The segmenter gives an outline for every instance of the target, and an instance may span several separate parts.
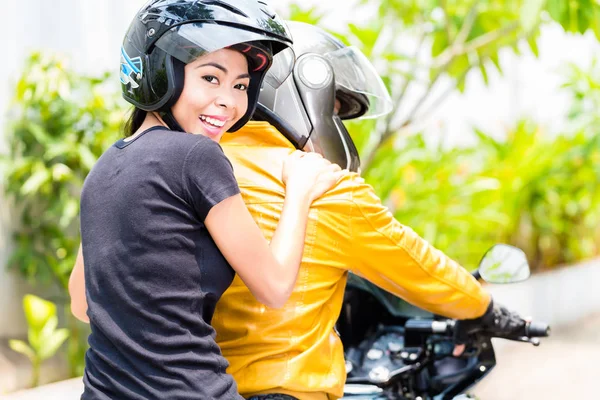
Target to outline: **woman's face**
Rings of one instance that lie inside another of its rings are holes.
[[[172,114],[184,130],[189,133],[204,135],[218,142],[224,133],[234,125],[246,112],[248,105],[247,90],[250,82],[247,60],[243,54],[237,51],[229,49],[221,49],[201,56],[185,66],[184,85],[182,92],[178,100],[172,108]]]

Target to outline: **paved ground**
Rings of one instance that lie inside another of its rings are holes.
[[[41,386],[34,389],[24,390],[9,394],[4,396],[0,395],[0,400],[77,400],[83,392],[83,385],[80,377],[73,379]]]
[[[517,399],[522,400],[595,399],[600,398],[595,380],[600,378],[600,313],[563,329],[555,329],[550,336],[538,347],[522,343],[498,343],[497,365],[490,375],[475,388],[474,393],[483,400],[496,400]]]
[[[563,329],[555,329],[552,333],[552,337],[547,339],[538,347],[527,344],[502,341],[496,342],[498,366],[490,374],[473,392],[483,400],[538,400],[593,399],[600,398],[594,386],[595,380],[600,378],[600,314]],[[83,390],[81,379],[73,379],[30,390],[17,392],[9,395],[0,396],[0,400],[76,400]]]

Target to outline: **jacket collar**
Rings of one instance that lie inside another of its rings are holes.
[[[250,121],[240,129],[233,133],[225,133],[221,139],[220,144],[224,146],[253,146],[280,147],[289,148],[294,150],[295,148],[276,128],[267,122],[261,121]]]

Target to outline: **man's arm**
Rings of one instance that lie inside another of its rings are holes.
[[[472,276],[467,270],[428,243],[411,229],[399,223],[381,202],[370,185],[365,184],[360,177],[354,175],[353,201],[355,206],[351,220],[352,246],[355,262],[352,268],[352,272],[417,306],[431,312],[452,318],[462,319],[475,318],[484,314],[490,302],[490,296]]]

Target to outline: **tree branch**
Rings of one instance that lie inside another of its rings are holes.
[[[472,29],[478,14],[477,11],[477,6],[475,2],[471,7],[458,34],[452,44],[435,59],[440,60],[434,64],[434,68],[440,68],[444,65],[451,62],[455,57],[463,53],[462,49]]]
[[[448,88],[424,111],[421,114],[422,117],[418,117],[410,122],[412,123],[416,123],[425,121],[426,116],[432,114],[435,109],[450,95],[461,82],[465,80],[468,73],[473,68],[469,67],[470,68],[466,68],[456,80],[456,84],[452,85]],[[480,60],[480,64],[488,60],[490,51],[486,53],[488,54],[483,54]],[[518,39],[510,43],[511,45],[518,42]]]
[[[448,11],[447,5],[447,1],[445,0],[440,0],[440,6],[443,11],[445,20],[446,20],[446,25],[445,27],[448,41],[450,42],[452,40],[452,36],[450,26],[450,17]]]
[[[391,127],[392,118],[389,119],[389,123],[386,127],[386,129],[377,142],[373,149],[366,158],[364,164],[364,170],[367,170],[377,150],[393,136],[400,129],[408,125],[422,104],[429,96],[434,86],[437,82],[442,73],[446,71],[450,64],[448,64],[436,74],[429,84],[425,92],[416,103],[408,114],[408,117],[397,127]]]
[[[393,103],[396,108],[394,112],[389,114],[386,123],[386,130],[390,125],[397,113],[400,107],[400,105],[407,91],[409,84],[414,81],[407,78],[403,84],[398,96]],[[418,61],[418,57],[421,51],[424,42],[426,37],[426,33],[424,29],[422,29],[417,44],[413,58],[414,62],[411,71],[409,72],[409,76],[415,76],[417,69],[419,65]]]
[[[420,115],[425,116],[421,118],[417,116],[417,117],[412,119],[409,123],[413,124],[424,121],[426,116],[432,114],[435,109],[453,92],[460,83],[465,80],[467,75],[471,68],[466,68],[456,80],[454,85],[450,85],[441,95],[436,98],[433,102],[424,112],[420,113]]]
[[[433,67],[442,67],[455,58],[455,57],[473,52],[480,48],[485,46],[503,37],[516,30],[519,26],[519,22],[514,22],[510,24],[494,31],[489,32],[461,45],[460,47],[451,52],[445,51],[437,57]]]
[[[432,68],[438,68],[425,91],[410,111],[405,119],[396,127],[392,127],[391,123],[397,111],[390,117],[386,121],[386,129],[379,139],[376,144],[368,154],[363,164],[365,172],[368,169],[378,149],[384,144],[400,130],[405,127],[414,122],[415,116],[421,107],[430,96],[434,87],[442,75],[447,72],[455,59],[461,55],[473,52],[503,37],[519,28],[519,22],[514,22],[504,27],[480,36],[470,41],[465,43],[465,41],[469,34],[477,17],[477,8],[475,4],[470,10],[461,29],[454,42],[449,48],[437,57]],[[453,91],[456,87],[454,84],[435,101],[435,107]],[[459,82],[465,79],[467,74],[471,67],[470,65],[455,82]],[[405,82],[402,95],[403,97],[410,82]]]
[[[455,53],[452,49],[462,48],[466,39],[471,31],[477,16],[477,5],[474,3],[465,19],[465,21],[455,40],[448,50],[448,53],[445,52],[437,57],[447,57],[444,63],[438,68],[435,75],[430,82],[424,94],[418,100],[402,123],[397,127],[390,127],[392,118],[390,118],[385,131],[382,135],[372,151],[366,158],[364,165],[366,170],[372,160],[377,149],[393,136],[395,132],[408,125],[412,120],[422,105],[429,97],[433,88],[436,84],[441,76],[447,71],[456,57]],[[448,56],[443,55],[448,54]]]
[[[394,111],[386,115],[384,132],[377,143],[372,150],[368,152],[362,163],[363,170],[366,171],[371,163],[377,150],[384,141],[391,136],[392,132],[391,123],[396,117],[406,93],[409,86],[415,80],[412,80],[407,77],[404,82],[400,90],[394,98],[393,101]],[[408,76],[414,76],[419,65],[418,58],[427,35],[425,30],[421,28],[420,36],[413,56],[414,62]]]
[[[471,7],[459,32],[454,42],[453,41],[453,46],[461,47],[466,41],[473,27],[478,14],[477,9],[477,3],[475,2]]]
[[[519,24],[516,22],[502,28],[483,35],[467,43],[467,44],[464,48],[464,53],[469,53],[489,44],[498,39],[505,36],[518,28]],[[411,111],[408,116],[396,129],[392,129],[392,131],[400,129],[410,124],[421,106],[427,99],[431,93],[433,87],[441,76],[444,73],[448,70],[457,54],[442,65],[433,78],[425,93],[421,97]],[[392,133],[384,140],[386,140],[394,133]],[[470,67],[465,71],[468,72],[471,67]]]
[[[519,22],[514,22],[506,26],[497,30],[487,33],[476,38],[465,44],[463,54],[470,53],[495,41],[507,35],[513,31],[517,30],[519,26]]]

